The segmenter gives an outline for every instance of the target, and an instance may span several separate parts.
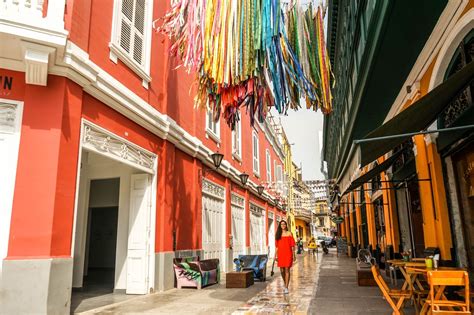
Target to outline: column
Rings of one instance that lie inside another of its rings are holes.
[[[433,134],[425,136],[427,158],[429,163],[428,165],[431,178],[431,188],[433,191],[433,200],[436,220],[435,223],[436,234],[438,237],[438,246],[440,249],[442,260],[451,260],[451,249],[453,246],[450,222],[448,207],[446,197],[446,193],[440,155],[439,156]]]
[[[47,313],[52,310],[62,313],[69,313],[73,266],[71,251],[80,136],[82,96],[82,88],[64,78],[49,75],[47,87],[27,85],[25,90],[24,109],[11,221],[8,254],[3,263],[3,298],[2,305],[4,313]]]
[[[433,203],[433,193],[430,181],[419,181],[419,189],[423,221],[424,242],[426,247],[438,247],[438,241],[436,233],[434,204]],[[419,135],[414,137],[415,146],[414,146],[416,166],[418,178],[420,180],[430,178],[430,169],[423,135]]]

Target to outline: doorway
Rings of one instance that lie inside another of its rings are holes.
[[[120,178],[113,178],[111,179],[102,179],[92,180],[90,184],[86,245],[85,262],[83,281],[83,290],[90,291],[95,291],[103,293],[112,292],[114,287],[118,223],[119,189],[120,191]]]
[[[269,253],[269,257],[274,257],[275,251],[275,231],[274,218],[274,214],[271,212],[269,212],[268,215],[268,241]]]

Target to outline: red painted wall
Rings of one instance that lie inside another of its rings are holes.
[[[49,75],[48,80],[48,87],[28,85],[24,86],[24,105],[21,135],[9,242],[8,258],[22,257],[69,256],[72,232],[72,224],[76,179],[80,122],[79,118],[81,109],[77,101],[82,91],[78,86],[64,78]]]

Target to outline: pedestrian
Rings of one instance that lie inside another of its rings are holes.
[[[276,245],[275,259],[278,263],[284,283],[285,286],[284,293],[288,294],[288,289],[290,278],[290,270],[294,261],[296,260],[296,255],[294,254],[295,246],[295,241],[291,233],[288,229],[287,222],[283,220],[281,220],[276,233],[275,239]]]

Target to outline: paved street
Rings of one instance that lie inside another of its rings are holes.
[[[247,314],[358,314],[391,314],[388,304],[384,301],[377,287],[359,287],[356,282],[354,260],[346,257],[337,258],[334,248],[329,254],[324,256],[320,253],[318,257],[307,255],[298,257],[298,262],[293,269],[289,295],[283,295],[283,283],[278,273],[267,283],[256,283],[248,289],[225,289],[225,278],[220,285],[209,287],[199,291],[194,289],[172,290],[136,298],[116,304],[110,307],[82,313],[83,314],[226,314],[242,315]],[[411,308],[404,309],[409,314],[413,312]]]

